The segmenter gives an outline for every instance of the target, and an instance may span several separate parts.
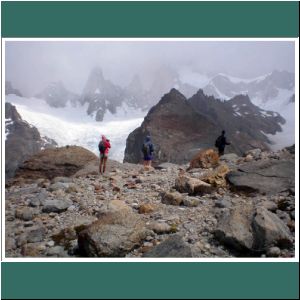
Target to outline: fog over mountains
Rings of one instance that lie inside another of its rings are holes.
[[[257,137],[263,135],[262,140],[269,142],[271,147],[277,149],[293,144],[295,137],[295,96],[294,45],[289,42],[192,42],[188,43],[138,42],[96,42],[92,43],[68,42],[8,42],[6,46],[6,101],[14,105],[23,119],[38,129],[41,135],[56,141],[58,145],[77,144],[97,153],[97,142],[102,133],[108,135],[111,139],[113,147],[111,153],[112,157],[120,161],[124,158],[126,140],[131,131],[139,127],[151,108],[173,89],[179,92],[187,99],[194,99],[200,89],[206,100],[195,104],[196,111],[215,123],[214,132],[227,128],[233,135],[236,130],[230,123],[233,119],[247,124],[256,132],[247,132],[247,136]],[[256,122],[256,114],[261,125],[271,117],[280,118],[280,122],[273,128],[268,124],[268,130],[261,133],[259,127],[251,126],[251,121]],[[239,103],[237,99],[247,99],[247,103]],[[12,58],[15,53],[19,54],[14,62]],[[228,106],[220,104],[230,100]]]

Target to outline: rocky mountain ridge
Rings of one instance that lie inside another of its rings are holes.
[[[224,128],[227,132],[227,137],[231,144],[228,151],[236,153],[240,155],[248,150],[259,148],[267,150],[269,141],[266,134],[274,134],[281,130],[281,126],[285,121],[279,114],[269,111],[265,111],[252,104],[248,96],[241,95],[235,97],[229,101],[223,102],[211,96],[206,96],[201,89],[193,96],[187,100],[177,89],[172,89],[170,92],[164,95],[158,104],[151,108],[140,127],[135,130],[127,137],[124,162],[137,163],[142,159],[141,146],[146,136],[151,135],[155,147],[155,151],[154,155],[156,163],[166,162],[185,163],[193,158],[192,157],[198,150],[213,147],[216,139]]]

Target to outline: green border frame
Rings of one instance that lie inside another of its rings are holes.
[[[66,1],[52,2],[48,1],[38,2],[27,1],[17,2],[3,2],[2,3],[2,37],[9,37],[299,37],[299,3],[286,1],[271,2],[263,1],[254,2],[246,1],[217,1],[213,2],[205,1],[201,2],[189,1],[168,2],[164,1],[158,2],[145,1],[141,2],[114,2],[84,2],[80,1],[71,3]]]
[[[2,295],[3,299],[38,298],[48,299],[61,298],[82,298],[87,299],[114,298],[125,299],[132,298],[153,299],[157,298],[172,299],[198,299],[202,298],[215,299],[239,298],[248,299],[297,299],[299,295],[299,263],[205,263],[195,262],[191,263],[131,262],[122,263],[88,262],[64,262],[60,263],[34,262],[1,262],[2,286]],[[299,3],[286,1],[276,2],[182,2],[37,2],[4,2],[0,3],[2,8],[2,37],[8,38],[25,37],[145,37],[289,37],[295,38],[299,37]]]
[[[55,299],[60,298],[91,299],[194,299],[297,299],[299,294],[297,287],[299,278],[298,273],[298,265],[294,263],[102,263],[4,263],[2,267],[4,276],[2,280],[3,290],[3,298],[20,299],[30,298],[34,299],[41,298]]]

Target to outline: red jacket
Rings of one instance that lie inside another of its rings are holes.
[[[108,142],[107,139],[104,143],[105,148],[105,152],[103,153],[108,154],[109,150],[111,147],[110,142]]]

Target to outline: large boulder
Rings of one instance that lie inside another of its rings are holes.
[[[111,204],[107,206],[106,211],[104,211],[99,216],[99,220],[95,222],[79,233],[78,240],[78,245],[80,250],[83,255],[91,257],[124,257],[129,252],[141,244],[142,241],[146,238],[149,233],[145,226],[145,223],[139,215],[133,213],[130,207],[127,206],[118,200],[113,200]]]
[[[66,177],[72,176],[81,169],[87,164],[92,161],[97,160],[97,156],[93,153],[86,149],[82,147],[76,146],[68,146],[52,149],[46,149],[42,151],[31,157],[17,170],[15,178],[19,179],[22,178],[26,180],[30,179],[33,180],[40,178],[52,179],[59,176]]]
[[[235,250],[243,252],[251,250],[253,248],[254,240],[252,232],[252,225],[253,209],[250,205],[248,206],[238,206],[233,208],[229,210],[228,209],[224,211],[218,222],[217,228],[214,232],[215,237],[222,243]]]
[[[253,220],[253,226],[255,238],[255,248],[261,250],[265,250],[273,246],[278,246],[281,248],[290,247],[293,243],[289,228],[285,225],[283,221],[275,214],[262,207],[257,208],[255,216]]]
[[[257,161],[249,163],[239,166],[238,170],[231,172],[227,174],[227,179],[231,186],[234,190],[265,193],[268,194],[276,194],[294,188],[295,184],[295,164],[294,160],[275,160],[271,159],[264,161],[266,160]]]

